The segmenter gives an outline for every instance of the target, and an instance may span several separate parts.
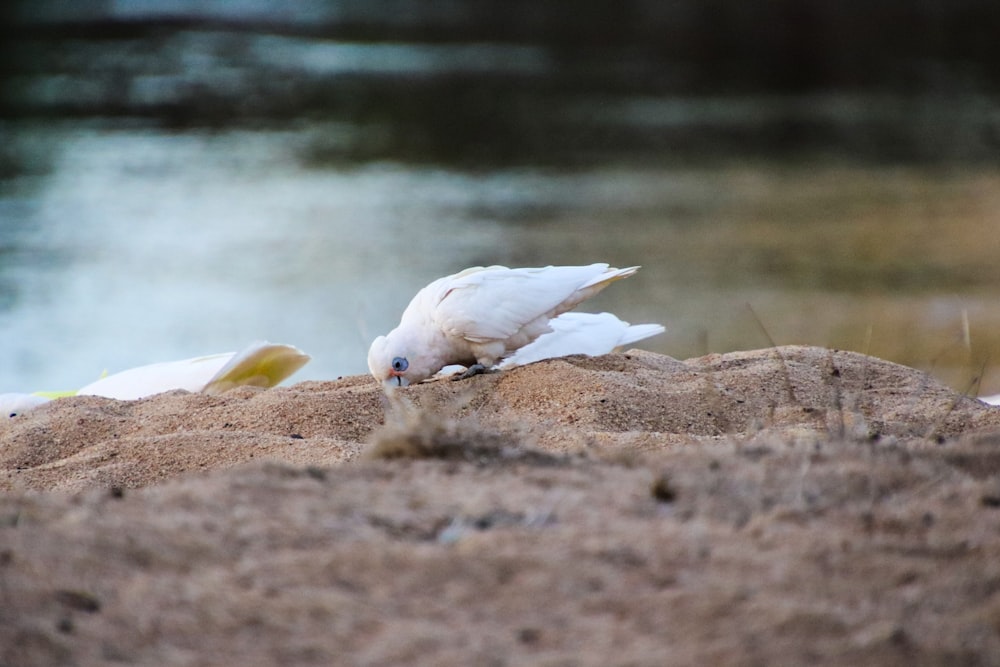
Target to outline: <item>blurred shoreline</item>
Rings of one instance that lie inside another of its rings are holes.
[[[315,358],[297,380],[364,372],[366,342],[390,328],[413,293],[435,277],[475,264],[537,265],[599,261],[645,265],[638,277],[593,305],[633,322],[662,322],[669,330],[649,348],[678,357],[769,346],[747,307],[751,306],[778,343],[805,343],[857,350],[928,370],[958,389],[1000,352],[999,277],[994,247],[1000,225],[1000,78],[1000,4],[884,1],[857,7],[798,1],[749,6],[734,1],[690,2],[310,1],[293,3],[161,0],[84,3],[21,0],[0,7],[0,338],[10,355],[0,366],[1,391],[73,388],[108,370],[231,350],[259,337],[299,345]],[[1000,391],[1000,378],[987,364],[985,390]]]

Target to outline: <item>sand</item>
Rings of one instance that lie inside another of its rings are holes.
[[[923,373],[861,354],[808,347],[784,347],[679,361],[647,352],[558,359],[459,382],[441,381],[406,388],[389,401],[371,378],[359,376],[265,390],[240,388],[218,397],[174,392],[130,403],[86,396],[59,400],[0,425],[0,665],[389,665],[549,665],[1000,664],[1000,409],[957,394]]]

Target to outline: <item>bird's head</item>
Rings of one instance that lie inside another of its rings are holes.
[[[411,351],[412,347],[399,342],[391,336],[380,336],[373,341],[368,354],[368,363],[371,374],[388,390],[397,387],[410,385],[422,381],[434,373],[423,367],[418,356]]]

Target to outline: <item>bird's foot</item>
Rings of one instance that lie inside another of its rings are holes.
[[[452,380],[454,381],[467,379],[477,375],[497,372],[497,370],[488,368],[482,364],[477,363],[468,367],[464,372],[453,375]]]

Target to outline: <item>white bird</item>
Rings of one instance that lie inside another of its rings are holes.
[[[80,389],[76,394],[99,396],[124,400],[134,400],[158,393],[177,389],[212,394],[219,394],[233,387],[245,385],[263,387],[274,386],[294,373],[309,361],[310,357],[293,346],[259,341],[238,352],[222,353],[177,361],[156,363],[126,370],[98,380]]]
[[[0,394],[0,414],[16,416],[55,397],[78,395],[90,395],[125,400],[133,400],[176,389],[213,394],[219,394],[236,386],[272,387],[289,377],[310,360],[309,356],[293,346],[257,341],[240,351],[205,356],[176,361],[156,363],[130,369],[102,378],[76,391],[29,394]]]
[[[20,393],[4,393],[0,395],[0,420],[5,415],[11,419],[49,401],[50,399],[42,396]]]
[[[544,334],[527,346],[521,348],[501,362],[499,368],[504,369],[548,359],[578,354],[598,356],[610,353],[616,349],[665,332],[665,327],[658,324],[642,324],[632,325],[607,312],[597,314],[569,312],[549,321],[552,332]]]
[[[994,406],[1000,406],[1000,394],[988,396],[983,397],[979,397],[979,400],[987,404]]]
[[[664,332],[665,328],[658,324],[645,324],[631,325],[608,312],[597,314],[573,312],[567,312],[549,321],[552,330],[503,360],[498,366],[502,371],[548,359],[580,354],[590,356],[599,356],[610,353],[627,345]],[[459,365],[449,365],[441,369],[433,378],[437,379],[466,371],[466,367]]]
[[[417,383],[432,376],[445,366],[456,363],[468,366],[472,372],[489,368],[551,330],[550,320],[570,310],[614,281],[633,275],[639,267],[619,269],[598,263],[586,266],[577,266],[512,269],[500,266],[475,267],[438,279],[419,291],[404,311],[399,325],[388,334],[374,339],[369,351],[368,364],[372,375],[387,388]]]

